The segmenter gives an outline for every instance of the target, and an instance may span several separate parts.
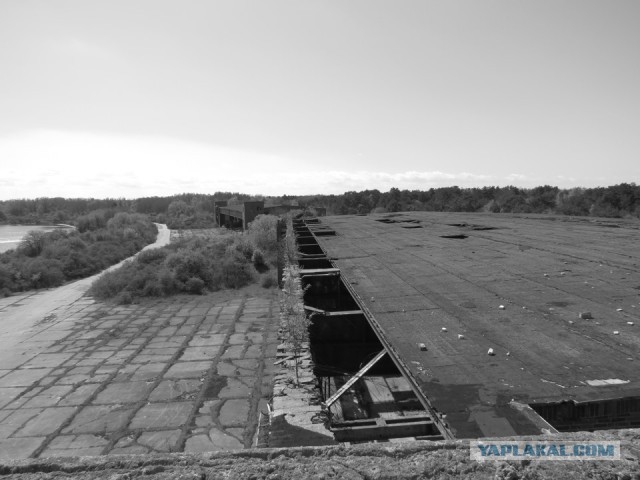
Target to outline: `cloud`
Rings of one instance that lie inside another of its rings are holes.
[[[162,137],[114,135],[115,134],[38,130],[11,136],[0,136],[0,157],[6,165],[0,185],[0,199],[48,196],[79,197],[120,197],[133,198],[142,196],[165,195],[187,192],[212,193],[216,191],[229,191],[269,195],[338,194],[353,190],[377,189],[385,192],[393,187],[404,189],[424,189],[455,185],[462,187],[515,184],[519,186],[534,186],[540,183],[537,179],[518,174],[495,175],[470,172],[422,171],[392,172],[342,169],[338,170],[321,170],[316,166],[332,162],[315,161],[313,169],[306,168],[304,161],[286,156]]]

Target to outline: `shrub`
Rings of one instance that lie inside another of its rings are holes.
[[[118,302],[122,301],[124,293],[128,293],[133,299],[143,296],[166,296],[177,293],[201,294],[208,290],[217,290],[223,288],[240,288],[253,282],[258,278],[265,289],[277,284],[274,274],[259,277],[256,272],[263,273],[269,269],[267,265],[268,253],[256,246],[252,235],[228,232],[214,235],[186,238],[175,241],[160,249],[153,249],[141,252],[134,260],[116,271],[108,273],[96,281],[89,292],[97,298],[115,298]],[[110,226],[122,221],[117,215]]]
[[[25,288],[46,288],[58,286],[65,282],[65,277],[62,271],[62,261],[38,257],[28,261],[24,266],[22,273],[22,277],[25,281]]]
[[[265,265],[264,256],[263,252],[259,249],[255,249],[253,253],[251,260],[255,267],[257,268],[264,267]]]
[[[161,262],[165,260],[169,252],[165,249],[153,248],[154,249],[143,250],[137,257],[137,261],[143,264],[153,264]]]
[[[247,261],[236,257],[231,257],[229,258],[225,258],[222,262],[222,277],[223,283],[226,288],[232,288],[237,289],[249,284],[252,280],[252,275]]]
[[[241,254],[247,261],[251,261],[254,251],[254,246],[248,238],[244,237],[239,237],[235,242],[230,248],[233,248],[237,252]],[[233,255],[233,253],[231,252],[228,254]]]
[[[261,276],[261,286],[264,288],[270,288],[276,285],[277,283],[273,275],[269,274],[268,274]]]
[[[133,298],[130,292],[122,292],[116,296],[115,301],[117,304],[124,305],[132,304],[133,302]]]
[[[182,249],[169,255],[164,262],[167,268],[173,272],[177,281],[185,283],[192,278],[200,278],[205,285],[211,283],[212,279],[211,271],[209,266],[209,262],[205,256],[199,252]]]
[[[18,247],[18,251],[23,254],[29,257],[35,257],[41,254],[45,246],[47,233],[42,231],[37,230],[33,230],[28,232],[27,234],[20,243]]]
[[[278,217],[271,215],[259,215],[249,224],[248,231],[248,235],[257,248],[269,254],[277,254],[278,245],[277,234],[277,229]]]
[[[204,290],[205,286],[205,282],[201,279],[196,277],[192,277],[186,282],[185,286],[185,290],[190,293],[197,294],[202,294]]]

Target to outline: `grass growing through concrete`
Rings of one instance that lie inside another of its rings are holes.
[[[204,236],[193,236],[176,241],[163,248],[145,251],[119,269],[105,274],[92,285],[89,294],[100,299],[113,299],[120,304],[128,304],[141,297],[164,297],[179,293],[202,294],[208,291],[215,291],[223,289],[236,289],[258,281],[266,288],[276,285],[275,280],[277,265],[276,217],[265,215],[257,218],[246,233],[232,232],[225,229],[217,229]]]

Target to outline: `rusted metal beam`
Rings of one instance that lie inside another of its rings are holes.
[[[311,277],[335,277],[340,275],[340,270],[336,268],[323,268],[319,269],[300,269],[300,278]]]
[[[325,402],[327,408],[331,406],[337,400],[347,391],[379,361],[387,352],[384,348],[381,352],[380,352],[360,370],[352,377],[331,397]]]

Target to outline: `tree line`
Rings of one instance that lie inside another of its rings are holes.
[[[143,197],[135,199],[83,199],[43,198],[0,201],[0,224],[54,224],[67,223],[76,225],[79,218],[94,214],[94,220],[99,221],[98,216],[110,217],[119,212],[146,214],[156,222],[167,224],[171,229],[206,228],[214,225],[214,203],[223,200],[231,204],[251,200],[264,200],[266,206],[279,204],[298,205],[302,207],[324,207],[330,215],[378,213],[415,210],[430,211],[514,213],[540,213],[585,216],[616,217],[640,217],[640,187],[632,182],[605,187],[561,189],[557,187],[546,185],[533,188],[520,188],[516,186],[463,188],[456,186],[418,190],[402,190],[392,187],[387,193],[376,190],[350,191],[343,194],[329,195],[281,196],[277,197],[253,196],[236,192],[216,192],[212,194],[199,194],[187,193],[170,196]]]
[[[634,183],[622,184],[606,187],[561,189],[557,187],[546,185],[528,189],[513,186],[499,187],[461,188],[456,186],[421,190],[401,190],[392,187],[387,193],[376,190],[351,191],[340,195],[318,195],[298,197],[299,205],[325,207],[328,214],[340,215],[345,214],[359,214],[408,211],[527,213],[559,214],[581,216],[616,217],[640,217],[640,187]]]

